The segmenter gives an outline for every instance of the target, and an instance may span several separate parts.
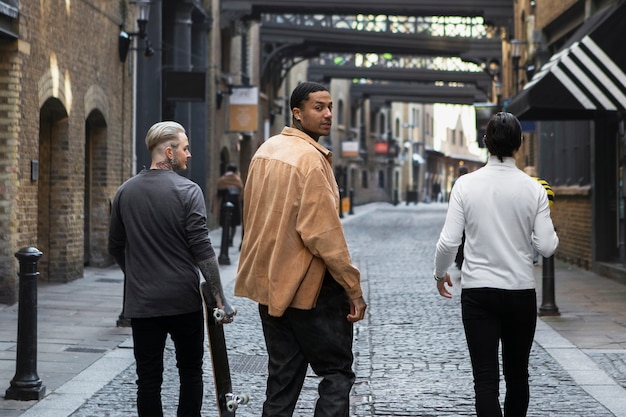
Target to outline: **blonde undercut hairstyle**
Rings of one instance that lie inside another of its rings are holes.
[[[151,152],[160,145],[170,140],[176,140],[178,143],[178,137],[181,133],[186,134],[185,129],[179,123],[172,121],[163,121],[155,124],[150,128],[146,136],[145,142],[148,149]]]

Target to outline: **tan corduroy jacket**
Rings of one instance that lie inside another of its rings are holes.
[[[281,316],[288,307],[310,309],[315,306],[326,270],[343,286],[351,300],[362,296],[359,270],[352,264],[338,214],[339,194],[332,167],[332,153],[300,130],[286,126],[282,132],[266,141],[257,151],[251,161],[244,190],[244,240],[242,245],[235,287],[235,295],[246,297],[268,306],[270,315]]]

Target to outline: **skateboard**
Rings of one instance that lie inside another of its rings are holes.
[[[239,405],[248,403],[250,397],[246,394],[237,395],[232,392],[232,386],[230,370],[223,326],[222,322],[226,315],[224,311],[217,308],[214,298],[210,293],[207,283],[203,281],[200,286],[205,312],[206,325],[209,342],[209,348],[211,356],[216,395],[219,412],[219,417],[233,417]]]

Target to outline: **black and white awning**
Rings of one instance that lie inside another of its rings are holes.
[[[541,68],[519,94],[506,106],[506,110],[525,120],[556,120],[591,119],[604,112],[626,112],[626,1],[621,1],[589,18],[571,38],[568,44],[545,64]]]

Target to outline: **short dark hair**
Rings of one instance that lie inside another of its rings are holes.
[[[308,99],[310,93],[321,91],[328,91],[327,87],[319,83],[313,82],[303,82],[298,85],[293,91],[290,98],[290,110],[296,107],[301,108],[302,103]]]
[[[513,114],[506,112],[497,112],[489,121],[486,128],[486,132],[484,140],[485,145],[491,155],[495,155],[502,162],[504,157],[510,157],[520,148],[522,141],[522,131],[520,122]]]

